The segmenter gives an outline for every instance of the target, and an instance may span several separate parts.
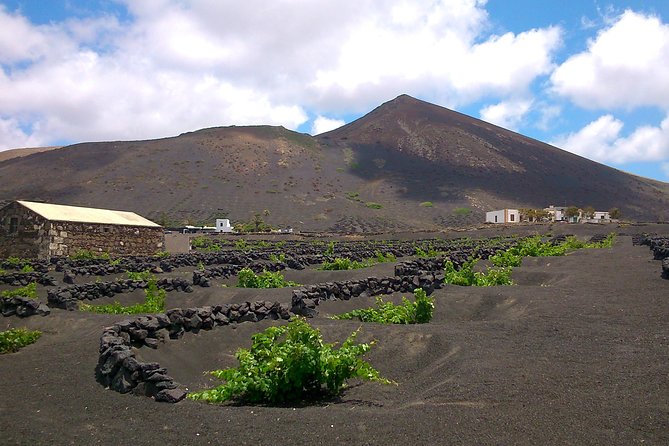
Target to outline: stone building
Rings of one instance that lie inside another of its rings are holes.
[[[50,204],[25,201],[14,201],[0,208],[0,259],[12,256],[28,258],[49,258],[55,256],[68,256],[82,250],[87,250],[97,253],[107,253],[112,256],[152,255],[164,249],[164,232],[161,226],[134,213],[130,212]]]

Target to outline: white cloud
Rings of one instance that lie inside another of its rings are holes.
[[[591,108],[657,106],[664,108],[669,107],[669,28],[669,24],[662,23],[658,17],[642,14],[627,10],[590,42],[587,51],[572,56],[554,71],[551,77],[554,90],[582,107]]]
[[[311,132],[312,135],[316,135],[330,131],[340,127],[346,124],[344,120],[333,119],[322,116],[318,116],[314,121]]]
[[[510,130],[516,130],[533,104],[531,100],[509,100],[485,107],[480,111],[480,115],[483,120]]]
[[[580,130],[558,139],[552,143],[556,146],[597,161],[619,163],[647,161],[659,161],[669,159],[669,115],[662,121],[659,127],[649,126],[641,126],[637,128],[628,136],[622,136],[623,122],[610,115],[603,115]]]
[[[45,145],[45,142],[35,137],[30,135],[21,129],[17,120],[12,118],[8,119],[4,119],[0,118],[0,142],[7,147],[4,149],[14,148],[37,147]]]
[[[37,141],[131,139],[158,137],[209,126],[235,124],[278,124],[294,129],[308,121],[307,111],[319,115],[360,112],[402,93],[435,97],[451,106],[491,95],[515,97],[524,95],[537,77],[548,74],[553,67],[552,56],[562,40],[560,28],[537,29],[489,37],[486,0],[362,0],[354,2],[291,0],[250,0],[243,2],[228,0],[120,0],[128,7],[130,21],[107,16],[78,19],[38,26],[0,5],[0,116],[11,118],[20,132],[0,140],[0,149]]]

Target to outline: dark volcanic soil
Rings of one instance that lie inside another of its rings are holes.
[[[447,287],[436,292],[436,309],[432,323],[418,326],[363,325],[360,340],[379,340],[366,358],[387,377],[399,382],[398,386],[353,382],[338,400],[307,407],[215,406],[188,401],[173,405],[157,403],[148,398],[119,394],[105,389],[93,379],[101,328],[122,318],[53,310],[49,317],[20,320],[14,317],[0,321],[5,326],[25,326],[45,331],[40,341],[14,354],[0,356],[0,377],[3,389],[0,404],[0,444],[58,445],[63,444],[154,444],[158,445],[211,444],[257,445],[296,444],[529,444],[669,444],[669,281],[660,278],[660,266],[646,247],[633,247],[629,237],[620,237],[614,249],[583,250],[561,258],[528,259],[513,273],[517,286],[482,288]],[[271,322],[222,327],[161,345],[158,350],[140,349],[142,359],[159,361],[178,382],[197,389],[209,381],[202,371],[234,365],[234,349],[250,345],[250,336]],[[361,324],[353,322],[328,320],[324,315],[367,305],[372,300],[362,300],[324,303],[312,324],[322,329],[326,341],[341,340]],[[258,293],[221,288],[183,295],[189,306],[239,299],[287,299],[291,294],[288,290]],[[302,272],[293,279],[315,279],[317,272]],[[182,296],[172,292],[169,305],[176,305]],[[340,280],[334,274],[323,272],[323,280]]]

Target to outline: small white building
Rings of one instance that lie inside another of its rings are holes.
[[[215,232],[222,233],[229,233],[233,232],[234,228],[230,223],[230,219],[216,219],[216,221]]]
[[[559,207],[551,205],[547,208],[543,208],[548,214],[549,220],[554,222],[567,221],[566,211],[566,207]]]
[[[584,220],[587,222],[594,223],[592,222],[599,223],[607,223],[611,221],[609,212],[603,211],[595,211],[592,218]]]
[[[518,223],[520,220],[520,212],[516,209],[503,209],[494,211],[486,212],[486,223],[497,223],[501,224],[508,223]]]

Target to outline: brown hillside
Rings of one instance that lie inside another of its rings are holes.
[[[402,95],[347,126],[314,138],[278,127],[266,126],[211,128],[159,140],[78,144],[51,151],[0,161],[0,199],[40,199],[56,203],[130,210],[163,223],[212,223],[215,216],[226,216],[235,221],[249,221],[255,213],[269,212],[266,221],[275,226],[290,226],[302,230],[325,230],[366,232],[440,228],[481,222],[485,210],[504,207],[542,207],[549,204],[591,205],[598,209],[621,208],[625,217],[649,220],[669,217],[669,185],[624,173],[473,118]]]
[[[23,148],[0,151],[0,162],[13,158],[26,156],[47,151],[54,150],[60,148],[60,146],[53,146],[49,147]]]

